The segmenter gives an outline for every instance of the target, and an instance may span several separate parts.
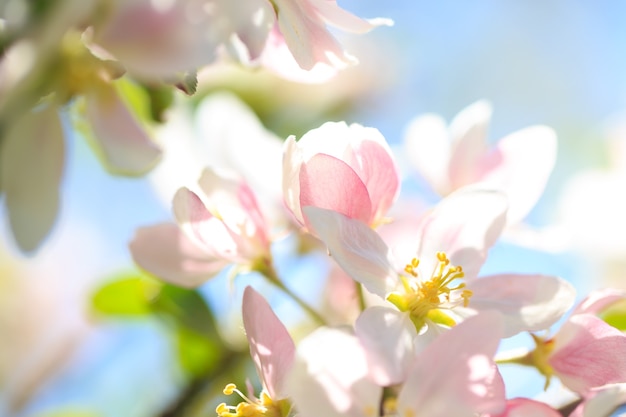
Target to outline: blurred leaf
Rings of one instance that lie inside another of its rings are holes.
[[[152,112],[149,94],[144,87],[133,82],[127,77],[122,77],[113,82],[120,96],[124,102],[130,109],[132,113],[143,121],[150,120]]]
[[[601,318],[610,325],[622,331],[626,331],[626,302],[622,301],[614,304],[607,309],[601,314]]]
[[[223,355],[221,344],[214,340],[183,327],[180,327],[176,334],[176,340],[180,365],[189,375],[195,378],[205,375],[211,370],[216,367]]]
[[[172,285],[166,284],[161,289],[158,295],[153,302],[153,310],[164,313],[173,318],[177,324],[204,335],[217,337],[217,333],[214,322],[212,313],[208,307],[205,300],[196,290],[177,287]]]
[[[143,87],[149,98],[151,120],[162,124],[165,121],[164,114],[167,109],[172,105],[174,96],[173,95],[173,89],[169,86],[165,85],[155,86],[144,85]]]
[[[139,276],[125,276],[106,284],[95,292],[92,298],[92,306],[99,312],[108,315],[116,315],[127,316],[146,315],[152,313],[151,303],[162,284]]]

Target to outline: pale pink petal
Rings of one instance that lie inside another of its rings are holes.
[[[626,383],[611,384],[592,390],[592,394],[575,409],[570,415],[570,417],[581,417],[616,416],[613,412],[620,406],[626,403]]]
[[[383,18],[367,19],[362,19],[339,7],[335,0],[308,0],[312,6],[319,14],[324,21],[330,25],[347,32],[361,34],[366,33],[378,26],[384,25],[389,26],[393,26],[393,20]]]
[[[142,268],[155,276],[175,285],[190,288],[199,286],[226,266],[227,262],[222,259],[212,257],[187,238],[176,224],[160,224],[155,226],[144,227],[137,229],[133,238],[129,245],[130,251],[134,261]]]
[[[96,141],[96,150],[107,169],[116,174],[131,175],[141,175],[154,167],[161,157],[161,150],[149,137],[119,97],[113,85],[106,87],[102,86],[85,94],[86,106],[86,116],[93,131],[93,137]]]
[[[561,414],[553,408],[546,404],[541,402],[525,398],[515,398],[507,401],[505,411],[501,414],[485,416],[486,417],[561,417]]]
[[[267,301],[252,288],[248,286],[244,292],[242,305],[243,309],[243,323],[250,346],[250,353],[264,386],[273,400],[278,400],[286,397],[284,384],[287,374],[290,370],[293,363],[295,352],[295,345],[287,330],[275,314]]]
[[[325,154],[317,154],[300,167],[300,207],[312,206],[336,211],[350,218],[357,219],[369,225],[372,218],[372,206],[367,188],[351,167],[341,160]]]
[[[452,149],[448,166],[450,182],[453,190],[476,182],[479,178],[478,166],[479,168],[481,158],[487,149],[487,131],[491,117],[492,111],[491,105],[486,101],[478,101],[461,111],[452,121],[450,125],[450,131],[452,143]]]
[[[554,276],[501,274],[483,277],[467,282],[467,289],[472,291],[469,307],[478,310],[495,310],[503,314],[505,327],[504,337],[508,337],[523,331],[533,332],[547,329],[557,321],[572,307],[576,295],[574,287],[568,282]]]
[[[374,221],[379,220],[385,215],[396,199],[400,189],[400,176],[396,165],[393,159],[391,151],[380,133],[374,129],[362,128],[364,134],[363,138],[368,140],[361,140],[356,148],[352,158],[345,161],[356,169],[355,170],[366,186],[372,206],[372,216]],[[358,125],[352,125],[353,130]]]
[[[377,415],[380,404],[382,389],[368,379],[368,367],[364,349],[355,336],[338,329],[321,327],[302,340],[298,346],[293,368],[288,378],[286,386],[300,417],[369,417]]]
[[[435,254],[439,252],[446,252],[453,265],[462,267],[466,277],[471,279],[477,275],[487,256],[487,251],[495,242],[500,235],[505,224],[507,204],[506,198],[502,193],[474,188],[465,188],[452,193],[438,204],[433,211],[425,216],[421,222],[417,254],[420,261],[420,271],[430,274],[433,270],[437,260]]]
[[[302,209],[300,205],[300,177],[299,175],[300,167],[303,162],[302,149],[296,141],[294,136],[289,136],[285,142],[283,154],[283,178],[282,183],[284,200],[286,205],[300,224],[304,224],[304,218],[302,215]]]
[[[232,34],[232,28],[224,23],[230,23],[228,19],[216,14],[224,12],[222,2],[212,1],[212,14],[203,10],[204,2],[196,0],[181,0],[157,4],[150,0],[118,0],[109,3],[108,14],[95,27],[93,41],[97,46],[103,48],[121,62],[131,72],[152,79],[174,76],[178,72],[188,71],[209,63],[215,59],[216,48]],[[222,18],[221,26],[216,24],[217,18]]]
[[[553,130],[545,126],[532,126],[513,133],[500,140],[493,151],[485,156],[478,166],[480,181],[505,192],[509,200],[509,210],[507,216],[508,223],[513,224],[519,222],[528,214],[542,194],[556,161],[557,151],[557,137]]]
[[[412,166],[419,174],[425,178],[435,191],[442,195],[446,195],[451,191],[449,182],[448,171],[448,167],[451,150],[451,146],[448,131],[445,122],[440,116],[432,114],[426,114],[413,119],[408,126],[404,136],[405,148],[407,153],[407,157]]]
[[[497,349],[501,337],[502,325],[500,316],[494,312],[485,312],[468,319],[438,337],[418,355],[408,373],[408,377],[398,397],[398,416],[423,415],[431,417],[472,417],[477,414],[501,412],[505,407],[504,384],[495,364],[492,359]]]
[[[174,215],[179,225],[187,237],[212,256],[226,260],[234,263],[243,263],[247,260],[241,256],[239,248],[231,232],[221,220],[209,212],[200,198],[194,193],[186,188],[182,188],[174,195],[173,206]]]
[[[316,64],[309,70],[305,70],[300,67],[296,61],[277,26],[270,33],[268,39],[262,54],[257,61],[261,66],[276,74],[281,77],[294,82],[312,84],[320,84],[328,81],[338,74],[339,69],[326,63],[320,62]]]
[[[554,337],[555,342],[554,349],[548,360],[555,373],[566,387],[582,395],[592,388],[611,383],[619,383],[626,382],[626,355],[618,353],[626,351],[626,335],[595,316],[588,314],[578,314],[571,317],[562,327]]]
[[[333,211],[308,206],[303,208],[304,213],[313,231],[327,247],[330,254],[348,275],[365,286],[367,290],[385,299],[387,293],[395,288],[397,284],[397,275],[389,259],[390,255],[389,249],[377,233],[360,221],[352,219]]]
[[[40,110],[26,113],[11,125],[2,140],[0,156],[0,189],[3,193],[12,232],[18,246],[23,252],[31,252],[37,249],[42,241],[49,233],[56,220],[59,207],[59,187],[63,172],[65,157],[65,145],[61,123],[56,107],[48,106]]]
[[[408,368],[412,362],[414,354],[413,347],[413,340],[417,335],[416,330],[408,315],[395,309],[375,305],[364,310],[355,322],[355,333],[365,348],[370,371],[370,377],[378,384],[382,386],[388,386],[402,382],[406,377]]]
[[[581,314],[583,313],[598,314],[613,304],[626,299],[626,291],[620,289],[606,288],[608,289],[597,290],[592,292],[582,301],[579,304],[575,309],[572,314]]]

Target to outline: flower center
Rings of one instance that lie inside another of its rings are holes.
[[[461,266],[452,266],[446,254],[438,251],[437,255],[438,263],[430,279],[420,279],[418,272],[419,260],[414,258],[404,269],[410,277],[401,275],[400,279],[403,285],[404,293],[393,292],[386,298],[401,311],[409,313],[418,333],[428,320],[448,326],[454,326],[457,322],[443,310],[448,310],[461,305],[467,308],[472,293],[466,286],[464,282],[457,282],[465,276]]]
[[[285,400],[277,401],[273,401],[267,393],[263,390],[260,395],[260,399],[255,398],[251,399],[238,390],[235,384],[229,383],[222,392],[226,395],[238,394],[244,400],[235,406],[231,406],[224,403],[219,404],[216,408],[217,417],[282,417],[288,415],[290,406]]]

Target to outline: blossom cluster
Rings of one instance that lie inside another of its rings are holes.
[[[63,177],[68,119],[85,135],[108,171],[120,175],[143,175],[157,164],[162,156],[162,146],[151,137],[151,122],[162,122],[164,110],[171,104],[174,87],[192,95],[196,91],[198,69],[221,62],[235,62],[248,67],[264,67],[286,78],[306,82],[323,82],[356,59],[345,51],[328,29],[328,25],[353,33],[366,33],[377,26],[393,24],[387,19],[362,19],[339,7],[335,0],[259,0],[240,2],[225,0],[63,0],[50,7],[21,0],[0,3],[0,108],[2,189],[16,243],[23,252],[30,253],[37,249],[54,224],[59,207],[59,188]],[[129,88],[144,91],[152,114],[147,118],[129,96]]]
[[[231,167],[206,167],[194,189],[180,188],[173,199],[173,211],[177,224],[162,224],[139,229],[129,248],[140,267],[178,286],[197,287],[228,265],[234,265],[233,274],[257,272],[289,295],[310,315],[316,330],[294,338],[259,291],[248,285],[243,294],[243,323],[262,388],[257,394],[251,384],[246,393],[229,383],[223,393],[241,398],[216,407],[217,416],[419,416],[560,416],[555,406],[529,398],[507,398],[500,365],[533,366],[545,379],[545,389],[555,378],[581,402],[573,415],[595,416],[610,401],[610,410],[621,403],[626,382],[626,361],[617,352],[626,352],[626,335],[599,318],[609,306],[625,299],[626,294],[616,290],[596,291],[577,304],[574,286],[560,277],[542,274],[507,273],[483,276],[480,272],[490,249],[507,230],[513,231],[539,199],[556,160],[556,134],[546,126],[532,126],[504,137],[492,149],[486,143],[486,129],[491,113],[489,103],[480,101],[462,111],[447,127],[439,116],[427,115],[416,118],[407,130],[404,151],[412,165],[443,197],[434,207],[402,207],[400,171],[396,156],[378,129],[342,122],[328,122],[297,139],[291,135],[282,146],[282,181],[282,195],[256,196],[249,176]],[[282,280],[272,257],[272,244],[289,236],[307,243],[314,237],[318,250],[327,252],[330,270],[320,308],[308,304],[290,289],[292,280]],[[527,332],[536,346],[521,353],[499,351],[500,341]],[[275,161],[280,147],[267,146],[268,161]]]

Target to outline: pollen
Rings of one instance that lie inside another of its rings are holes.
[[[268,393],[264,389],[261,393],[259,399],[254,397],[250,398],[241,392],[234,383],[229,383],[224,387],[223,392],[226,395],[231,395],[235,393],[243,400],[235,406],[229,405],[222,403],[217,406],[215,410],[218,417],[282,417],[287,414],[282,412],[284,410],[288,411],[288,404],[283,404],[284,400],[276,402],[272,400]]]
[[[409,276],[400,275],[400,279],[402,283],[404,292],[393,292],[386,298],[397,307],[400,311],[409,312],[412,321],[419,332],[428,320],[441,324],[452,326],[457,323],[443,310],[449,310],[458,306],[468,307],[473,292],[465,288],[466,284],[462,281],[464,274],[462,267],[451,265],[449,258],[443,251],[436,254],[437,260],[437,265],[429,278],[425,278],[419,271],[420,260],[415,258],[405,266],[404,270]]]

